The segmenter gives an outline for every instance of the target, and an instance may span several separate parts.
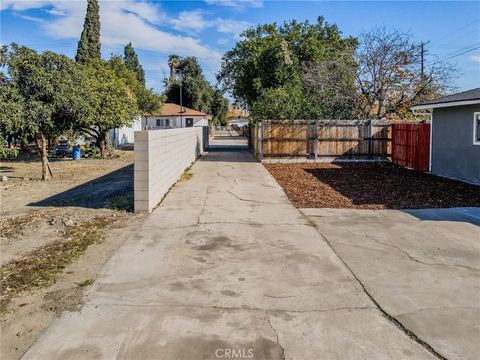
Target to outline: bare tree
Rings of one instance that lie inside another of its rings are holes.
[[[356,102],[355,79],[357,70],[357,66],[354,60],[354,48],[339,52],[336,57],[328,60],[322,61],[303,63],[301,67],[301,80],[307,96],[318,105],[321,112],[318,116],[326,118],[351,119],[355,117],[356,111]]]
[[[389,31],[382,27],[362,34],[360,38],[360,47],[357,53],[358,71],[356,79],[359,92],[359,104],[361,116],[373,118],[394,117],[405,116],[412,104],[444,94],[452,90],[451,85],[452,81],[456,76],[456,70],[452,65],[446,62],[436,62],[424,63],[424,69],[422,74],[422,48],[421,44],[413,42],[410,35],[396,30]]]

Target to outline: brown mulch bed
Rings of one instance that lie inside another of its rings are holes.
[[[390,163],[296,163],[292,164],[265,164],[266,168],[283,188],[291,202],[298,208],[346,208],[369,209],[406,209],[429,208],[464,207],[480,207],[480,186],[470,184],[400,167]]]

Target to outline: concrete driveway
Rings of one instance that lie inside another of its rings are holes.
[[[326,238],[340,258],[351,270],[382,309],[431,346],[440,354],[449,359],[478,359],[480,355],[480,208],[463,208],[459,209],[437,209],[398,211],[392,210],[308,209],[301,210],[316,223],[318,231]]]
[[[26,353],[24,359],[240,359],[435,359],[434,353],[423,343],[410,336],[380,309],[318,231],[313,221],[292,206],[279,186],[260,163],[256,162],[239,140],[226,140],[220,144],[214,140],[212,150],[193,165],[193,178],[176,185],[157,209],[148,217],[143,225],[108,262],[96,282],[88,293],[81,311],[64,313]],[[404,296],[402,284],[395,295]],[[395,284],[385,280],[393,290]],[[371,262],[371,255],[362,261]]]

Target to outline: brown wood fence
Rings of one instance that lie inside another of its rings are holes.
[[[249,139],[250,146],[255,155],[259,159],[288,158],[321,159],[387,159],[391,154],[391,130],[389,124],[378,121],[293,121],[288,122],[264,121],[251,128]]]
[[[429,170],[430,153],[430,124],[425,123],[423,124],[392,124],[392,162],[405,167],[418,170],[427,171]]]

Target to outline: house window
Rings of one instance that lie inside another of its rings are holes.
[[[474,112],[474,127],[473,125],[474,132],[474,136],[473,141],[474,145],[480,145],[480,112],[476,112],[475,114]]]
[[[170,119],[157,119],[156,122],[156,126],[159,127],[170,127]]]

